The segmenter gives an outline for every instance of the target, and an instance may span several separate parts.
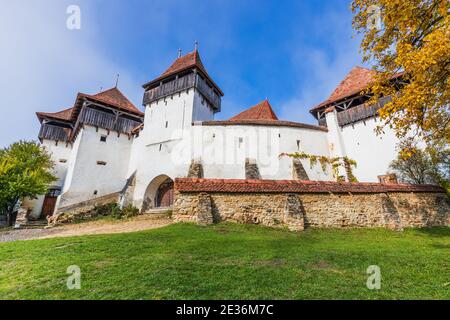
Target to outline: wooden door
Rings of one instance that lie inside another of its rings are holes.
[[[42,212],[41,216],[45,218],[45,217],[53,215],[54,210],[56,205],[57,197],[57,196],[46,195],[44,199],[43,205],[42,208]]]
[[[165,207],[171,207],[173,204],[173,197],[174,199],[173,192],[173,182],[171,181],[169,182],[164,183],[159,187],[158,191],[157,196],[156,206],[164,208]]]
[[[57,200],[57,198],[61,193],[61,189],[59,188],[50,188],[44,199],[41,215],[42,218],[53,215],[55,208]]]

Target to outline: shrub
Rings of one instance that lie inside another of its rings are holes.
[[[119,206],[118,204],[113,202],[114,203],[110,203],[101,205],[97,205],[92,209],[93,216],[109,216],[109,215],[113,216],[120,215],[119,212],[121,211]]]
[[[139,209],[131,205],[129,205],[125,207],[121,210],[121,218],[126,218],[133,217],[139,215]]]
[[[113,202],[114,203],[110,203],[102,205],[96,205],[93,210],[93,217],[98,216],[110,216],[116,219],[128,218],[130,217],[137,216],[139,213],[139,209],[131,205],[129,205],[121,209],[119,205],[118,204]]]

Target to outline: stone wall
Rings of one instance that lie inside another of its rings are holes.
[[[406,192],[411,188],[406,185],[397,185],[397,189],[406,191],[389,191],[388,185],[370,184],[375,191],[370,192],[367,188],[368,184],[362,184],[366,191],[325,193],[318,191],[305,191],[300,187],[307,182],[299,182],[296,186],[299,192],[282,192],[266,191],[252,192],[251,189],[264,189],[264,180],[243,183],[248,191],[244,190],[242,185],[235,180],[230,181],[212,182],[205,179],[195,181],[196,189],[205,189],[205,191],[191,191],[193,185],[186,184],[187,179],[177,179],[175,183],[175,199],[173,215],[175,221],[189,221],[204,224],[223,221],[232,221],[242,223],[259,224],[274,227],[285,227],[295,231],[300,231],[309,227],[386,227],[392,229],[402,229],[406,227],[450,226],[449,214],[450,210],[449,199],[441,189],[433,186],[414,186],[415,192]],[[342,186],[356,190],[361,184],[337,184],[334,188]],[[290,180],[288,189],[294,189]],[[284,182],[276,182],[279,187]],[[215,183],[217,191],[212,191]],[[274,189],[266,186],[267,191]],[[386,192],[380,192],[384,186]],[[228,188],[226,192],[220,191]]]
[[[120,199],[120,193],[114,193],[100,197],[85,201],[72,205],[64,207],[58,208],[56,214],[63,214],[70,215],[79,214],[90,211],[97,205],[103,205],[115,202],[115,203],[119,203]]]
[[[293,179],[296,180],[309,180],[309,178],[305,169],[304,168],[302,163],[300,159],[293,159]]]
[[[245,175],[246,179],[261,179],[261,177],[258,166],[255,159],[251,159],[247,158],[245,162]]]
[[[201,160],[192,160],[189,168],[187,177],[190,178],[203,178],[204,175],[203,166],[201,162]]]

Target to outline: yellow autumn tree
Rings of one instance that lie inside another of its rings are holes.
[[[379,110],[379,114],[384,124],[394,129],[400,139],[412,133],[416,137],[420,137],[430,144],[440,143],[448,146],[450,138],[450,105],[449,101],[450,93],[450,22],[449,11],[450,1],[444,0],[353,0],[352,7],[354,14],[353,25],[355,30],[362,35],[361,49],[364,61],[373,64],[375,70],[379,71],[370,90],[374,95],[370,102],[375,103],[381,96],[391,96],[392,100]]]

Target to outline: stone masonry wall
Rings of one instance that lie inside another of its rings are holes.
[[[176,221],[188,221],[206,224],[223,221],[231,221],[243,223],[259,224],[274,227],[286,227],[294,231],[299,231],[309,227],[384,227],[398,230],[409,227],[450,226],[450,206],[448,198],[444,193],[434,192],[410,192],[338,193],[324,193],[240,192],[193,192],[176,190],[173,216]]]
[[[120,200],[120,193],[114,193],[100,197],[89,200],[72,205],[64,207],[62,207],[57,210],[57,214],[75,215],[78,214],[91,211],[96,205],[103,205],[115,202],[118,203]]]

